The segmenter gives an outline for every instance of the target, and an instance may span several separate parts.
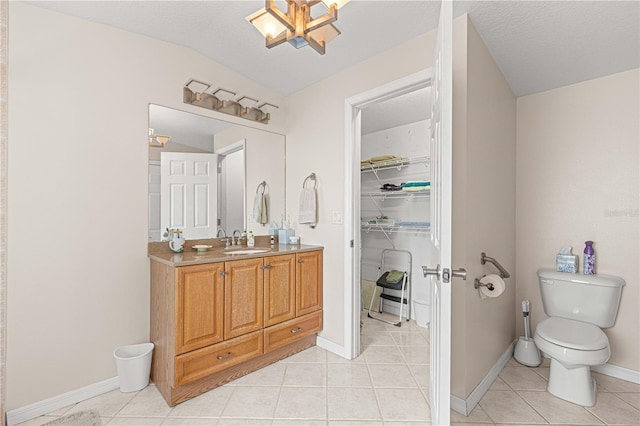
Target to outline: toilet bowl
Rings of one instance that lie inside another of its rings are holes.
[[[558,397],[583,406],[594,406],[596,398],[596,385],[589,367],[605,364],[611,355],[609,341],[602,328],[614,326],[622,290],[625,283],[620,277],[601,275],[586,275],[562,273],[547,269],[539,269],[538,274],[544,312],[550,317],[538,323],[534,336],[535,344],[547,357],[551,358],[548,391]]]
[[[549,392],[558,397],[583,406],[594,406],[596,397],[596,388],[595,381],[591,376],[590,367],[606,363],[610,356],[610,347],[607,337],[601,329],[594,325],[577,321],[553,317],[544,320],[538,324],[534,338],[537,347],[551,359],[551,366],[548,387]]]

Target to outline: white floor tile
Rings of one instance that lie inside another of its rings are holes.
[[[393,365],[395,364],[370,364],[368,367],[374,387],[378,388],[382,387],[389,388],[417,388],[418,384],[407,366],[403,364]]]
[[[390,333],[395,343],[399,346],[428,346],[428,341],[418,330],[411,332],[394,332]]]
[[[595,372],[592,372],[592,375],[603,392],[631,392],[640,393],[640,384],[633,383],[599,373]]]
[[[498,376],[513,390],[546,390],[547,382],[530,368],[526,367],[510,367],[506,366]]]
[[[408,364],[419,364],[428,365],[430,362],[430,351],[429,346],[399,346],[399,349],[401,352],[405,362]]]
[[[326,388],[311,388],[289,387],[282,387],[275,414],[275,418],[282,419],[323,420],[327,418],[327,392]]]
[[[363,350],[362,355],[364,355],[365,359],[367,363],[382,363],[395,364],[403,362],[402,355],[400,351],[397,347],[387,346],[369,346]]]
[[[380,414],[373,389],[369,388],[329,388],[327,391],[328,407],[328,418],[340,420],[381,420]]]
[[[222,418],[254,418],[271,419],[274,415],[280,391],[280,387],[235,387],[221,415]]]
[[[397,420],[404,421],[408,420],[430,422],[430,409],[422,393],[416,389],[376,389],[376,392],[382,416],[385,423],[389,420]]]
[[[328,386],[333,387],[372,387],[372,383],[369,374],[369,370],[365,364],[328,364]]]
[[[103,424],[110,426],[158,426],[166,423],[163,423],[165,419],[161,417],[116,417],[112,418],[106,423],[103,420]]]
[[[280,363],[324,363],[327,361],[327,351],[319,346],[314,346],[291,356],[280,361]]]
[[[514,392],[510,391],[487,391],[479,404],[480,406],[493,421],[497,423],[518,423],[541,424],[548,423],[538,414],[518,395]]]
[[[116,417],[165,417],[171,410],[163,398],[158,391],[155,386],[149,386],[136,394],[127,405],[126,405],[117,413]]]
[[[585,408],[601,420],[607,424],[626,425],[640,425],[640,411],[611,393],[603,393],[605,392],[597,394],[596,403],[593,407],[587,407]]]
[[[283,382],[283,386],[326,386],[327,370],[326,364],[308,363],[291,363],[286,365],[286,369]]]
[[[530,405],[551,424],[593,425],[601,425],[604,424],[583,407],[558,398],[547,392],[531,391],[518,391],[517,393]]]

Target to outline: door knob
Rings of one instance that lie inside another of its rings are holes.
[[[440,276],[440,266],[439,264],[434,268],[429,268],[426,266],[422,266],[423,274],[424,277],[427,277],[429,275],[435,275],[439,280]]]

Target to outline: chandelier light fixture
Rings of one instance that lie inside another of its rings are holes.
[[[152,147],[164,147],[166,143],[170,140],[171,136],[155,134],[155,132],[153,128],[149,128],[149,137],[148,135],[149,142],[149,146]]]
[[[332,23],[338,18],[338,9],[345,5],[349,0],[286,0],[287,6],[286,13],[276,7],[273,0],[265,0],[265,7],[246,17],[246,19],[258,29],[266,39],[266,47],[270,48],[288,42],[297,48],[309,45],[320,54],[325,55],[325,45],[341,33]],[[311,8],[318,3],[324,3],[329,12],[317,18],[313,18],[311,14]]]

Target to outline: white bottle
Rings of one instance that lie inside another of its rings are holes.
[[[254,247],[255,245],[255,241],[254,236],[252,231],[249,231],[247,238],[247,246],[250,247]]]

